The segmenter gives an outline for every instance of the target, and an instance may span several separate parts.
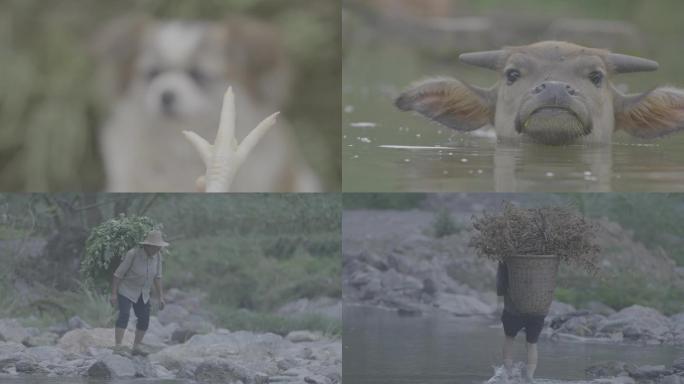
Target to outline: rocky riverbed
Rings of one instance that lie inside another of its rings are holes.
[[[113,353],[113,328],[93,328],[76,316],[67,322],[44,329],[24,327],[18,319],[0,319],[0,376],[32,375],[103,378],[175,378],[202,383],[288,383],[333,384],[341,382],[342,349],[340,340],[307,330],[294,331],[284,336],[268,333],[257,333],[216,328],[200,310],[198,298],[176,290],[169,290],[167,307],[152,318],[144,342],[152,353],[146,357]],[[294,308],[315,310],[316,305],[300,302],[284,307],[286,312]],[[321,311],[336,316],[334,309],[341,305],[329,299]],[[135,323],[132,318],[123,345],[131,346]]]

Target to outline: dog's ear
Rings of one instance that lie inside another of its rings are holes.
[[[99,76],[106,76],[106,80],[118,95],[124,92],[134,75],[135,60],[139,51],[140,40],[150,20],[146,15],[134,14],[113,19],[102,27],[95,35],[91,43],[91,52],[98,63],[98,67],[102,72]]]
[[[285,47],[278,29],[268,23],[245,17],[230,17],[225,22],[228,62],[238,67],[240,74],[248,89],[257,100],[269,102],[281,107],[289,94],[290,80],[290,68]]]

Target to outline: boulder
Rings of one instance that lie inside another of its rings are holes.
[[[670,375],[664,376],[659,380],[659,384],[681,384],[684,380],[681,376],[674,374]]]
[[[159,321],[162,325],[167,325],[172,323],[176,323],[180,324],[190,315],[189,311],[183,307],[177,304],[167,304],[164,309],[158,312],[157,317]]]
[[[57,343],[57,347],[62,349],[67,352],[85,354],[89,352],[90,348],[110,348],[114,346],[114,328],[94,328],[92,329],[78,329],[67,332]],[[134,336],[132,332],[126,332],[124,336],[123,345],[132,345]]]
[[[295,343],[304,342],[311,342],[319,340],[322,336],[319,332],[314,332],[303,330],[305,331],[293,331],[287,334],[286,339],[290,341]]]
[[[616,332],[621,333],[626,340],[637,341],[652,344],[667,342],[670,336],[671,321],[654,309],[636,305],[624,309],[608,317],[599,324],[598,331],[599,334],[611,334]]]
[[[435,300],[435,306],[454,315],[460,316],[481,315],[488,315],[493,313],[496,309],[494,306],[487,304],[476,298],[471,296],[465,295],[444,293],[440,293]]]
[[[37,346],[35,347],[27,348],[25,351],[26,354],[31,356],[37,361],[57,364],[61,363],[69,357],[67,353],[63,350],[59,348],[52,346]]]
[[[641,366],[629,371],[629,375],[637,380],[649,380],[656,379],[660,377],[671,375],[672,371],[668,369],[663,365],[653,366],[647,365],[645,366]]]
[[[15,363],[16,372],[24,374],[30,374],[47,373],[47,370],[42,367],[36,362],[32,360],[20,360]]]
[[[673,364],[672,363],[672,368],[676,371],[680,372],[684,372],[684,356],[682,356],[675,360]]]
[[[116,354],[112,354],[103,357],[90,366],[87,372],[87,376],[95,378],[120,378],[135,377],[136,373],[136,369],[134,363],[128,358]]]
[[[83,320],[78,316],[74,316],[69,319],[67,323],[68,327],[69,330],[80,329],[88,329],[92,328],[88,323]]]
[[[627,375],[629,371],[632,371],[636,369],[636,367],[627,363],[619,361],[605,361],[592,365],[585,369],[585,373],[588,378],[607,378]]]
[[[555,331],[559,333],[565,333],[583,337],[592,337],[595,335],[600,323],[605,320],[604,316],[596,314],[586,314],[582,315],[571,317],[560,325]]]
[[[380,276],[382,289],[389,294],[394,293],[408,298],[417,299],[421,296],[423,288],[422,281],[412,276],[401,274],[393,269],[391,269],[386,272],[382,273],[381,278]]]
[[[221,384],[226,383],[241,382],[245,384],[267,384],[269,376],[263,373],[254,371],[233,362],[227,359],[217,358],[213,358],[204,361],[199,364],[195,370],[195,378],[198,382],[205,383],[212,383]]]
[[[673,344],[678,345],[684,345],[684,313],[681,313],[670,317],[671,322],[672,324]]]
[[[590,301],[584,305],[582,309],[586,309],[592,313],[601,315],[605,316],[609,316],[617,312],[614,309],[603,303],[596,301]]]
[[[35,336],[30,336],[24,340],[24,344],[28,347],[43,346],[48,346],[55,345],[60,336],[56,333],[52,332],[43,332]]]
[[[12,342],[21,343],[27,338],[31,335],[28,330],[21,325],[18,320],[14,319],[0,319],[0,341],[7,341]]]
[[[559,316],[569,314],[577,311],[574,306],[554,300],[551,304],[548,314],[549,317]]]
[[[150,360],[158,363],[171,370],[187,366],[196,366],[207,359],[215,357],[229,358],[234,362],[256,372],[264,372],[268,374],[276,374],[278,369],[274,358],[284,353],[283,349],[297,345],[274,334],[257,334],[245,331],[231,332],[224,330],[219,331],[204,335],[195,335],[185,343],[171,346],[149,356]]]

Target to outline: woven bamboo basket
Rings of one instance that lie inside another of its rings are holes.
[[[512,302],[516,309],[523,314],[538,315],[546,315],[553,300],[559,265],[559,258],[553,255],[518,255],[505,258],[508,271],[508,291]]]

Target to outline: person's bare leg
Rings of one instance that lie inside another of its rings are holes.
[[[121,328],[115,328],[115,345],[118,346],[116,347],[121,346],[123,339],[125,331],[125,329]]]
[[[538,352],[536,343],[527,343],[527,364],[526,377],[528,381],[532,381],[537,367],[538,359]]]
[[[513,354],[514,338],[506,336],[505,335],[502,351],[504,367],[505,367],[507,374],[511,374],[512,369],[513,365]]]
[[[143,339],[146,332],[147,331],[136,330],[135,335],[133,346],[133,349],[137,349],[140,345],[141,344]]]

